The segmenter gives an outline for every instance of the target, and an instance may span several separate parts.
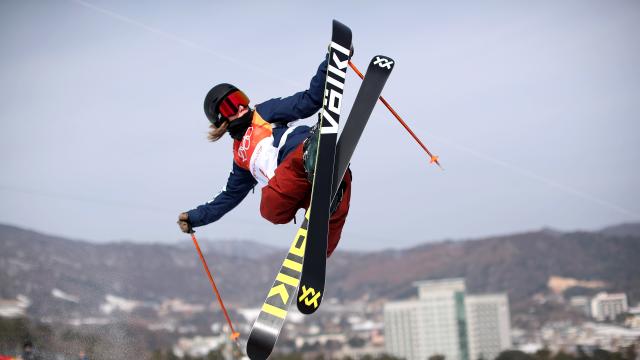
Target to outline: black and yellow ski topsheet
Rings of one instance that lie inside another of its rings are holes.
[[[308,210],[302,223],[277,275],[251,331],[247,344],[247,354],[251,360],[265,359],[271,354],[287,315],[292,300],[295,296],[302,270],[306,241],[308,221],[310,211]]]
[[[322,251],[322,263],[326,263],[327,235],[333,171],[333,166],[338,128],[338,124],[343,91],[351,44],[351,29],[334,19],[332,30],[332,40],[329,50],[329,61],[325,84],[325,89],[321,121],[321,132],[319,138],[318,154],[325,150],[325,155],[316,159],[316,168],[314,179],[319,177],[319,170],[322,177],[323,189],[325,199],[316,201],[318,209],[318,213],[323,214],[326,219],[324,237],[318,237],[312,252]],[[247,355],[254,360],[267,358],[273,350],[292,301],[298,288],[302,275],[304,256],[309,254],[307,246],[307,235],[312,206],[315,214],[314,194],[316,190],[316,181],[314,180],[311,202],[287,256],[284,261],[273,285],[254,324],[247,343]],[[318,165],[319,161],[323,163],[322,167],[329,167],[321,171]],[[330,137],[323,144],[320,140],[325,138]],[[322,288],[324,285],[324,270],[322,276]],[[315,285],[304,289],[313,289]]]
[[[309,222],[312,207],[310,206],[278,273],[274,282],[255,322],[247,343],[247,354],[252,359],[266,359],[273,349],[285,320],[290,305],[295,296],[299,302],[304,302],[306,306],[317,309],[322,292],[312,291],[310,287],[300,287],[303,265],[309,270],[308,258],[304,259],[308,244],[307,239]],[[370,62],[364,81],[360,87],[353,106],[336,147],[332,186],[330,200],[335,196],[337,187],[345,173],[356,146],[394,65],[394,61],[386,56],[377,55]],[[321,257],[326,261],[326,237],[325,246]],[[298,296],[295,295],[296,289],[300,290]]]
[[[319,123],[320,129],[312,188],[310,207],[313,211],[309,218],[307,241],[305,252],[304,263],[297,299],[297,306],[299,311],[305,314],[311,314],[317,310],[322,299],[325,283],[327,243],[328,236],[333,175],[340,116],[342,107],[342,100],[348,65],[352,37],[351,30],[344,25],[334,20],[332,40],[330,47],[328,67],[326,79],[323,106]]]

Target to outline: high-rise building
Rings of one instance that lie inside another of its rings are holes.
[[[418,289],[418,300],[412,300],[386,303],[384,311],[385,331],[385,346],[388,353],[411,360],[424,360],[433,355],[443,355],[446,359],[459,360],[475,360],[481,357],[485,359],[493,358],[501,351],[510,347],[510,322],[507,296],[503,294],[467,296],[464,279],[442,279],[444,280],[421,281],[414,284]]]
[[[425,359],[434,354],[444,355],[447,359],[454,359],[469,360],[468,356],[464,315],[464,295],[465,287],[463,278],[442,280],[417,282],[419,299],[416,300],[386,303],[384,311],[385,327],[385,344],[387,352],[409,360],[418,359]]]
[[[511,347],[510,326],[510,316],[509,311],[508,298],[506,294],[488,294],[486,295],[468,295],[465,299],[466,314],[469,346],[469,352],[472,360],[481,359],[495,359],[501,351]]]
[[[591,299],[591,313],[592,317],[599,321],[610,320],[614,320],[618,315],[628,311],[627,295],[623,293],[618,293],[610,294],[605,292],[601,292]]]

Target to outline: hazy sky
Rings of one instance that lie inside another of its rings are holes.
[[[254,103],[304,90],[326,51],[333,17],[352,27],[356,62],[364,71],[371,57],[380,53],[394,58],[397,64],[383,93],[441,161],[446,171],[439,171],[383,107],[378,105],[352,161],[354,179],[351,209],[340,247],[365,250],[407,246],[431,240],[468,238],[551,226],[562,230],[598,228],[613,223],[640,220],[640,3],[636,1],[500,1],[496,2],[250,1],[41,1],[5,0],[0,3],[0,222],[85,240],[190,241],[175,225],[177,214],[209,200],[224,185],[232,163],[231,138],[213,144],[206,141],[207,121],[202,110],[203,97],[213,84],[230,81],[247,92]],[[260,189],[220,221],[198,230],[199,237],[251,239],[285,247],[291,242],[298,225],[272,225],[259,216]],[[347,105],[353,101],[360,81],[351,71],[347,80]]]

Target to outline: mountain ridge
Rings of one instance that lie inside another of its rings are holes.
[[[625,235],[636,227],[623,224],[623,228],[607,227],[604,231],[563,233],[547,229],[471,240],[432,242],[404,249],[363,252],[338,251],[328,260],[327,295],[344,301],[362,299],[400,299],[415,295],[413,281],[451,277],[464,277],[471,293],[508,292],[511,302],[517,307],[535,295],[547,291],[547,280],[553,276],[605,282],[609,286],[596,290],[627,291],[631,302],[640,300],[640,279],[633,275],[640,273],[640,266],[635,261],[640,255],[640,236]],[[0,224],[0,298],[11,299],[22,293],[34,301],[29,312],[39,317],[58,311],[95,317],[108,294],[137,301],[158,303],[164,300],[180,298],[191,303],[207,304],[211,302],[211,291],[191,242],[179,244],[145,244],[126,242],[96,244],[43,234],[38,232]],[[262,302],[287,250],[248,241],[235,242],[202,239],[203,250],[218,286],[230,307],[255,307]],[[78,300],[76,304],[53,296],[54,288]]]

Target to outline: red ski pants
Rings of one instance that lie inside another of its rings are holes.
[[[267,186],[263,187],[260,208],[262,217],[275,224],[284,224],[290,222],[300,208],[307,209],[310,203],[311,185],[307,179],[303,163],[303,147],[301,143],[295,150],[291,152],[275,170],[275,174],[270,180]],[[343,197],[339,206],[330,218],[329,225],[327,256],[331,255],[337,246],[348,214],[351,191],[351,175],[348,170],[344,177],[346,185]]]

